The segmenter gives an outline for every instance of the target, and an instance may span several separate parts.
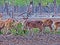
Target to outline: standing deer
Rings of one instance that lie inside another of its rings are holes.
[[[53,21],[50,19],[45,19],[43,22],[44,28],[47,27],[49,27],[51,32],[52,32],[52,27]]]

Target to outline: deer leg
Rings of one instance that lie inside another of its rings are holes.
[[[22,29],[25,34],[27,27],[27,26],[23,26]]]
[[[39,32],[40,33],[43,35],[43,28],[41,27],[42,28],[38,28],[40,29]]]
[[[34,36],[33,29],[31,29],[31,36],[33,37]]]
[[[1,28],[0,31],[1,33]]]
[[[52,26],[49,26],[50,30],[51,33],[52,31]]]
[[[11,34],[10,30],[11,29],[7,28],[7,33],[5,34],[9,34],[7,35]]]
[[[45,26],[44,25],[43,30],[44,30],[45,30]],[[44,32],[44,31],[43,31],[43,32]]]
[[[25,28],[25,26],[22,26],[22,30],[26,29]]]
[[[30,36],[34,37],[33,36],[33,28],[29,28]]]
[[[6,32],[7,35],[9,29],[7,27]]]
[[[55,27],[55,31],[57,31],[57,27]]]
[[[42,32],[42,28],[41,30],[40,28],[39,33]]]
[[[40,29],[39,32],[39,33],[44,31],[45,27],[42,26],[38,28]]]

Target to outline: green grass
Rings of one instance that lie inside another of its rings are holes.
[[[22,29],[22,25],[23,26],[21,23],[16,26],[17,27],[17,31],[18,35],[22,35],[26,34],[27,35],[29,31],[27,29],[25,33],[24,32]],[[16,35],[16,29],[14,27],[12,30],[11,28],[11,33],[15,35]]]
[[[22,28],[22,24],[21,23],[16,26],[17,28],[17,32],[15,28],[11,29],[11,31],[10,31],[13,35],[17,35],[16,34],[18,31],[18,35],[28,35],[29,33],[28,29],[27,31],[26,29],[24,34],[24,31],[20,28]],[[37,34],[39,31],[39,29],[38,28],[35,28],[31,31],[35,33],[33,34]],[[50,33],[50,29],[48,28],[47,28],[43,31],[46,32],[47,34]],[[57,30],[56,34],[60,34],[60,29],[58,30]],[[0,34],[3,34],[1,31]],[[54,34],[54,33],[55,32],[51,33]]]
[[[0,34],[3,34],[1,31]]]
[[[20,35],[24,35],[25,34],[26,35],[30,33],[28,32],[30,31],[26,30],[26,33],[24,33],[22,29],[20,29],[22,30],[18,29],[18,34]],[[35,34],[39,32],[39,29],[37,28],[35,28],[31,31],[35,33]],[[47,34],[50,33],[50,29],[48,28],[47,28],[43,31],[46,32]],[[56,34],[60,34],[60,30],[59,29],[56,33]],[[51,33],[54,34],[54,32]],[[19,25],[18,27],[20,28]],[[13,29],[12,31],[14,31]],[[21,25],[21,27],[22,27],[22,26]],[[16,31],[15,32],[16,34]]]
[[[14,2],[14,5],[18,5],[22,6],[25,5],[29,5],[30,1],[31,0],[13,0],[15,1],[10,0],[6,0],[6,2],[10,2],[11,6]],[[40,2],[41,2],[43,6],[47,5],[47,3],[53,3],[53,0],[40,0],[42,1],[38,0],[32,0],[34,1],[34,5],[36,5]],[[4,0],[0,0],[0,5],[4,4]],[[57,5],[60,5],[60,0],[56,0]]]

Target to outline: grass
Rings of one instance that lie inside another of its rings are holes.
[[[3,34],[1,31],[0,34]]]
[[[21,28],[22,26],[21,25],[19,26],[18,24],[17,28],[18,26],[18,35],[25,35],[23,34],[27,35],[29,32],[27,29],[25,34]],[[31,31],[35,33],[35,34],[39,32],[39,29],[37,28],[35,28]],[[50,29],[48,28],[47,27],[44,31],[44,32],[49,33],[50,33]],[[60,29],[58,30],[57,30],[56,34],[60,34]],[[12,30],[12,33],[16,34],[16,31],[14,30]],[[55,32],[51,33],[54,34],[54,33]],[[20,28],[20,26],[21,26],[21,27]]]
[[[15,28],[11,29],[10,33],[11,32],[13,35],[17,35],[15,34],[18,33],[18,35],[28,35],[29,33],[28,29],[27,31],[26,29],[24,34],[24,31],[20,28],[22,28],[22,24],[21,23],[16,26],[17,28],[17,32]],[[38,33],[39,31],[39,29],[37,28],[35,28],[31,31],[35,33],[34,34]],[[47,27],[44,31],[44,32],[49,33],[50,33],[50,29],[48,28]],[[56,34],[60,34],[60,29],[58,30],[57,30]],[[0,34],[3,34],[1,31]],[[52,34],[54,34],[53,32]]]
[[[14,0],[14,5],[21,5],[19,6],[28,5],[30,2],[30,0]],[[38,0],[33,0],[34,4],[35,5],[36,5],[40,2],[43,4],[41,5],[45,5],[44,6],[48,4],[46,3],[53,3],[53,0],[40,0],[42,1]],[[13,3],[13,1],[11,0],[6,0],[6,2],[10,2],[11,6]],[[60,5],[60,0],[56,0],[57,5]],[[1,0],[0,3],[0,5],[4,4],[4,0]]]

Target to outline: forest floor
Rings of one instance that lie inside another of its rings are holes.
[[[0,38],[0,45],[60,45],[60,35],[58,34],[54,34],[46,33],[42,35],[41,34],[37,35],[32,36],[34,37],[29,36],[25,36],[15,35],[17,36],[13,35],[2,35],[1,33]]]

